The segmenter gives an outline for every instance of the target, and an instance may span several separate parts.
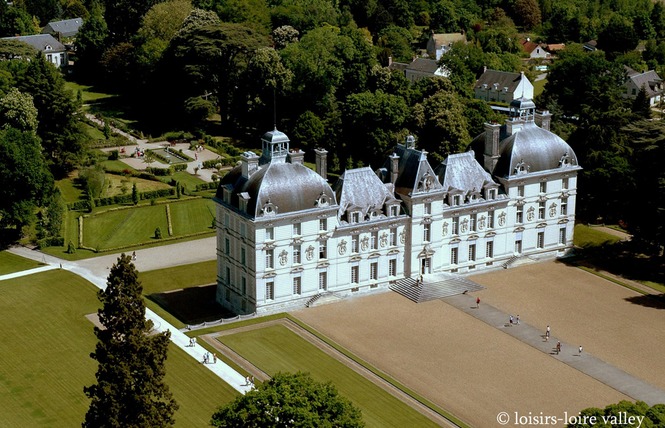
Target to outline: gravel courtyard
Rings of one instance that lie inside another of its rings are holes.
[[[417,304],[391,292],[296,311],[292,314],[473,426],[481,427],[498,426],[497,413],[508,412],[512,426],[516,415],[550,415],[560,418],[576,415],[581,408],[605,405],[628,397],[540,351],[465,313],[440,300]],[[551,324],[553,339],[579,344],[588,352],[658,387],[665,389],[665,328],[665,310],[627,301],[640,295],[578,269],[552,261],[469,277],[487,288],[474,294],[484,303],[521,317],[522,322],[544,329]]]

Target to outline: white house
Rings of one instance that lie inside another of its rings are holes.
[[[641,73],[634,70],[628,67],[626,67],[627,78],[623,86],[624,90],[622,94],[623,98],[635,99],[643,86],[644,88],[648,99],[651,106],[657,105],[660,102],[663,95],[663,81],[655,71],[651,70]]]
[[[25,43],[33,47],[44,54],[48,62],[52,63],[57,67],[64,67],[68,64],[66,47],[52,36],[49,34],[39,34],[33,35],[2,38],[8,40],[17,40]]]
[[[508,104],[513,100],[520,98],[533,99],[534,93],[533,85],[523,73],[515,73],[486,69],[477,81],[474,87],[474,98],[481,99],[490,102],[500,102]]]
[[[215,199],[217,206],[218,303],[239,314],[266,313],[302,307],[322,296],[334,294],[337,298],[418,283],[413,278],[424,278],[423,287],[444,277],[500,267],[522,257],[537,259],[563,256],[572,246],[578,166],[575,154],[563,140],[549,131],[549,112],[536,113],[533,101],[521,99],[511,103],[511,116],[504,125],[486,123],[486,132],[476,137],[469,152],[449,155],[441,165],[431,166],[425,151],[418,149],[413,137],[398,145],[383,167],[375,171],[365,168],[347,170],[332,187],[326,181],[326,151],[316,150],[316,173],[303,165],[303,151],[290,151],[288,137],[276,129],[262,136],[263,150],[261,157],[249,152],[243,155],[241,163],[221,180]]]

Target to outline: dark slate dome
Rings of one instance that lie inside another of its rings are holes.
[[[499,148],[500,157],[493,172],[494,176],[505,177],[516,174],[520,166],[524,166],[524,172],[532,173],[555,169],[567,165],[578,166],[577,158],[573,150],[565,141],[555,134],[539,127],[534,122],[526,122],[521,129],[501,141]]]
[[[242,166],[237,166],[221,180],[217,198],[222,200],[221,187],[231,184],[233,188],[231,203],[235,208],[239,206],[238,200],[241,193],[247,193],[249,197],[247,212],[251,217],[261,217],[266,204],[271,204],[276,215],[290,213],[316,208],[322,195],[329,205],[336,205],[335,196],[330,186],[320,175],[301,164],[295,164],[284,162],[266,164],[248,178],[242,177]]]

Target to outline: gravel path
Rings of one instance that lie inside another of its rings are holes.
[[[507,412],[510,417],[542,413],[562,418],[573,415],[583,408],[593,406],[601,407],[629,397],[573,368],[554,356],[543,352],[502,331],[504,323],[492,326],[439,300],[416,304],[394,293],[354,298],[332,305],[321,306],[295,312],[296,316],[366,360],[474,426],[497,426],[496,417],[501,412]],[[555,262],[546,262],[470,277],[487,288],[475,294],[484,303],[506,313],[519,314],[522,322],[543,330],[549,324],[552,328],[552,336],[565,343],[584,346],[584,355],[590,354],[661,389],[665,389],[665,360],[661,359],[665,351],[665,310],[634,303],[640,295],[578,269]]]

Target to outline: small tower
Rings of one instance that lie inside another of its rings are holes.
[[[266,132],[262,137],[262,154],[260,160],[260,165],[273,162],[285,162],[289,151],[289,138],[283,133],[275,128],[273,131]]]

